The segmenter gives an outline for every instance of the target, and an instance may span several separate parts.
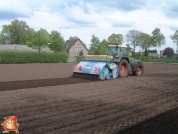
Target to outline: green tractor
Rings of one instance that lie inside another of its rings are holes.
[[[113,44],[115,45],[108,45],[106,55],[86,55],[84,59],[76,65],[73,68],[73,76],[77,77],[90,76],[90,77],[93,76],[98,79],[102,80],[109,79],[115,79],[119,77],[126,77],[130,74],[131,74],[135,76],[142,76],[144,71],[144,67],[141,61],[131,57],[131,56],[129,53],[127,46],[123,45],[117,45]]]

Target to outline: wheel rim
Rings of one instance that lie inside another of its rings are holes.
[[[137,74],[139,74],[139,76],[142,72],[142,67],[140,66],[138,66],[137,70]]]
[[[126,66],[127,65],[123,64],[120,66],[120,73],[123,74],[126,72]]]

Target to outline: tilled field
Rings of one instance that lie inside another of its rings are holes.
[[[114,80],[104,81],[96,81],[71,78],[71,66],[74,64],[26,64],[22,65],[0,65],[0,117],[3,123],[3,118],[12,115],[16,115],[20,124],[19,129],[20,133],[29,134],[51,134],[74,133],[85,133],[83,134],[91,133],[91,134],[95,133],[100,134],[123,133],[124,130],[134,125],[141,123],[146,120],[178,107],[178,65],[158,64],[144,64],[145,68],[145,74],[141,77],[129,76],[123,79],[119,78]],[[133,133],[137,133],[135,129]]]

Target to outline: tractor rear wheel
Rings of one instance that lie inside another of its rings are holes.
[[[126,59],[122,59],[119,63],[119,76],[122,77],[127,77],[129,73],[129,64],[127,60]]]
[[[143,75],[144,69],[143,64],[139,62],[138,62],[136,66],[136,70],[135,68],[136,71],[133,71],[133,75],[135,76],[139,76]]]

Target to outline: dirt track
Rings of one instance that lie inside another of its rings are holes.
[[[139,77],[129,76],[128,78],[105,81],[98,81],[84,80],[69,78],[71,74],[71,68],[72,64],[29,64],[24,65],[0,65],[0,117],[3,123],[3,117],[11,115],[16,115],[20,124],[19,131],[26,134],[47,134],[76,133],[108,133],[106,134],[117,133],[126,128],[136,124],[174,108],[178,107],[178,65],[158,64],[144,64],[145,68],[145,73],[143,77]]]

